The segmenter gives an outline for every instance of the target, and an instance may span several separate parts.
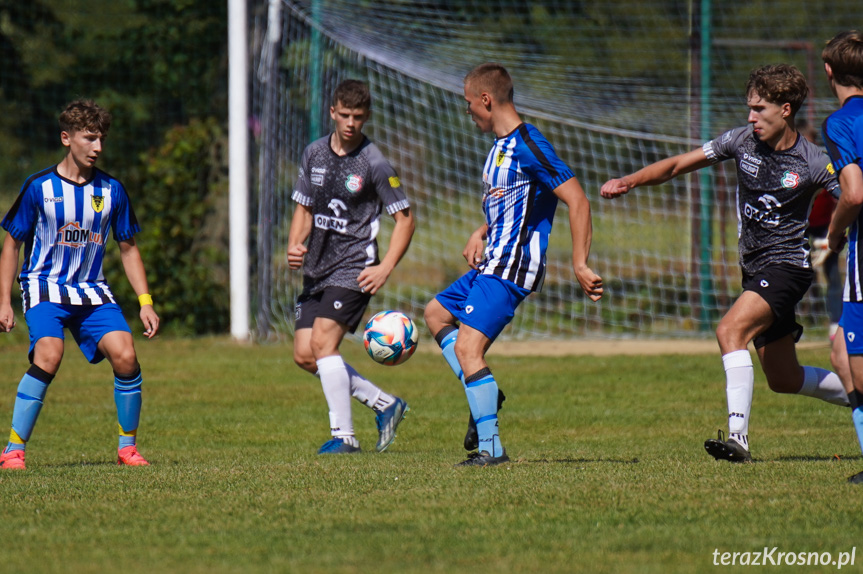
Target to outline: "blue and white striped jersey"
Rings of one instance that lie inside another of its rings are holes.
[[[546,271],[545,255],[558,198],[552,191],[575,175],[557,156],[552,146],[535,126],[523,123],[508,135],[497,139],[487,157],[483,172],[483,207],[488,227],[487,243],[483,261],[478,267],[481,273],[498,276],[530,291],[540,291]]]
[[[50,302],[75,305],[96,305],[116,302],[103,276],[103,262],[106,238],[111,229],[116,242],[131,239],[140,229],[123,184],[95,167],[91,180],[83,184],[77,184],[60,176],[54,166],[31,176],[25,183],[17,199],[0,225],[15,239],[25,243],[24,263],[18,279],[21,286],[24,312],[41,302]]]
[[[825,145],[838,175],[845,166],[856,163],[863,168],[863,120],[863,96],[853,96],[847,99],[842,107],[827,118],[822,126],[822,133]],[[847,274],[843,300],[851,302],[863,302],[863,277],[860,270],[863,260],[860,250],[859,234],[863,212],[848,230]]]

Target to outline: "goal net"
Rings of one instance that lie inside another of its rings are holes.
[[[548,271],[542,292],[525,300],[503,339],[707,336],[740,291],[734,167],[728,162],[610,202],[599,197],[599,188],[608,178],[629,173],[651,162],[689,150],[747,120],[743,90],[750,69],[766,63],[790,62],[808,75],[815,91],[799,115],[818,125],[835,107],[821,76],[820,45],[843,27],[841,22],[814,21],[804,0],[750,3],[714,9],[707,20],[699,11],[706,2],[624,0],[609,2],[437,2],[322,0],[274,0],[258,5],[254,23],[253,131],[255,138],[256,240],[255,310],[257,331],[262,338],[291,332],[294,303],[302,284],[301,273],[288,269],[285,254],[293,204],[290,198],[304,146],[329,131],[329,96],[340,81],[354,77],[370,84],[373,116],[364,130],[398,171],[417,217],[417,229],[410,249],[382,291],[372,301],[370,312],[397,308],[421,323],[423,308],[433,296],[468,269],[461,255],[468,234],[483,222],[479,178],[492,136],[479,133],[465,112],[461,79],[476,64],[494,60],[507,66],[515,81],[516,105],[524,121],[537,125],[576,175],[590,198],[593,216],[593,244],[589,265],[604,278],[605,296],[595,304],[584,296],[572,272],[570,231],[563,204],[558,209],[548,251]],[[798,309],[804,326],[825,329],[828,323],[823,287],[816,285]],[[384,216],[379,242],[385,250],[393,220]],[[839,0],[847,11],[861,11],[851,0]]]

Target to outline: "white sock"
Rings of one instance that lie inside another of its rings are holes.
[[[317,360],[318,373],[328,405],[331,430],[331,435],[338,438],[353,437],[354,433],[352,421],[350,379],[345,363],[340,355],[333,355]]]
[[[725,354],[722,358],[726,374],[726,391],[729,416],[728,420],[729,430],[729,437],[733,438],[748,448],[748,424],[751,408],[754,384],[754,368],[749,351],[744,349]]]
[[[378,411],[382,411],[394,403],[395,398],[382,390],[361,375],[349,364],[345,362],[345,366],[347,370],[350,380],[350,388],[353,397],[368,407]]]
[[[803,366],[804,379],[803,384],[798,394],[820,399],[832,404],[843,406],[849,406],[848,395],[838,375],[828,370],[810,366]]]

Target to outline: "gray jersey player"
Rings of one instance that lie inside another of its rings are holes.
[[[719,323],[716,332],[725,370],[729,436],[726,442],[721,430],[718,438],[705,441],[705,450],[715,458],[735,462],[750,462],[748,427],[754,382],[754,366],[746,345],[753,342],[771,391],[816,397],[834,404],[848,405],[847,395],[839,378],[834,372],[798,364],[794,345],[802,333],[802,327],[796,322],[795,308],[813,280],[805,231],[809,209],[816,193],[823,188],[834,191],[838,186],[827,156],[796,131],[794,117],[808,94],[806,79],[794,66],[773,64],[752,70],[747,85],[748,126],[732,130],[692,151],[656,162],[630,175],[606,182],[601,189],[602,196],[608,198],[620,196],[639,186],[655,185],[726,159],[734,159],[737,167],[738,189],[739,245],[743,292]]]
[[[346,80],[334,92],[330,114],[335,126],[333,133],[310,144],[304,151],[300,173],[292,198],[297,203],[290,229],[287,253],[290,269],[303,269],[303,291],[297,300],[293,359],[301,368],[320,378],[329,409],[331,439],[318,450],[319,454],[338,454],[359,452],[359,444],[354,434],[351,410],[352,396],[375,411],[379,433],[376,451],[383,451],[392,443],[398,426],[408,409],[406,401],[383,391],[361,375],[340,356],[339,347],[345,335],[356,330],[371,298],[385,283],[408,247],[415,228],[414,218],[396,173],[377,148],[361,131],[370,116],[371,99],[367,86],[357,80]],[[395,225],[386,254],[379,258],[376,238],[383,209],[395,219]]]

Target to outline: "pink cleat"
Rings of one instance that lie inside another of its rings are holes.
[[[117,465],[138,466],[149,466],[149,463],[138,453],[136,445],[133,445],[118,449],[118,458]]]
[[[7,451],[5,448],[0,456],[0,468],[7,469],[16,469],[25,470],[25,450],[19,450]]]

